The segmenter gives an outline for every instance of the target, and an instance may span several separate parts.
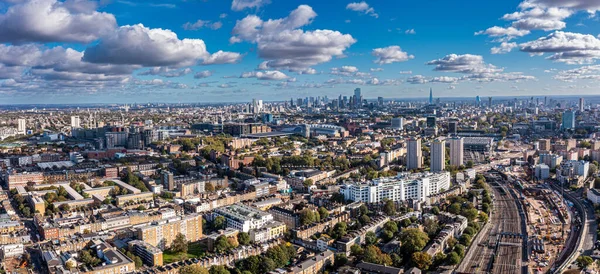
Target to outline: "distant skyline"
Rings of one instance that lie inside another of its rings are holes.
[[[311,1],[255,0],[100,0],[0,0],[0,104],[50,104],[162,102],[176,103],[245,102],[255,98],[270,101],[304,97],[352,95],[354,88],[360,87],[365,98],[427,98],[432,87],[434,97],[598,95],[600,74],[599,0],[454,1],[442,0],[415,1],[349,0]]]

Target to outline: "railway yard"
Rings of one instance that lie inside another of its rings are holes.
[[[472,245],[467,255],[457,270],[458,273],[527,273],[527,265],[523,263],[523,258],[527,259],[527,237],[525,231],[526,217],[519,201],[516,192],[501,178],[497,174],[493,173],[486,176],[493,192],[494,207],[490,221],[482,230],[476,241]]]

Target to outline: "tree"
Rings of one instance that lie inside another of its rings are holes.
[[[461,215],[467,218],[469,221],[470,222],[472,221],[477,217],[478,213],[477,209],[472,208],[470,209],[463,209],[460,214]]]
[[[461,258],[455,251],[453,251],[449,253],[446,259],[446,262],[450,265],[456,265],[460,262]]]
[[[376,243],[377,241],[377,236],[374,232],[370,231],[366,233],[365,238],[365,243],[368,245],[372,245]]]
[[[245,232],[241,232],[237,234],[238,242],[241,245],[247,245],[249,244],[251,240],[249,234]]]
[[[207,269],[200,266],[196,264],[191,264],[193,265],[187,265],[181,268],[180,267],[179,274],[209,274],[209,272]]]
[[[185,236],[181,233],[178,233],[173,241],[171,250],[172,249],[175,252],[187,253],[188,249],[188,243]]]
[[[334,262],[334,266],[337,268],[338,268],[347,264],[348,262],[348,260],[346,254],[342,253],[337,253],[335,256]]]
[[[432,214],[437,215],[441,212],[440,211],[439,207],[435,206],[433,206],[431,212]]]
[[[423,249],[429,240],[429,238],[427,234],[415,228],[407,228],[409,229],[404,229],[401,233],[399,238],[402,244],[402,249],[407,256],[415,252],[420,251]]]
[[[210,192],[214,192],[215,190],[215,188],[213,184],[209,182],[208,181],[205,185],[205,191]]]
[[[414,252],[411,257],[413,262],[419,269],[423,270],[427,270],[432,263],[432,256],[425,252]]]
[[[359,219],[360,223],[364,225],[370,222],[371,221],[369,216],[367,215],[362,215]]]
[[[386,200],[383,209],[384,213],[389,216],[392,216],[396,214],[396,208],[394,202],[391,200]]]
[[[408,219],[404,219],[400,221],[400,225],[401,227],[405,228],[411,225],[411,223],[412,223],[410,219],[406,218]]]
[[[300,221],[302,225],[313,224],[311,223],[319,222],[320,220],[320,216],[318,212],[315,212],[307,208],[303,210],[302,210],[300,214]]]
[[[389,231],[393,234],[397,233],[398,231],[398,227],[396,223],[392,221],[388,221],[384,226],[384,230]]]
[[[459,241],[462,245],[467,246],[471,243],[472,237],[472,236],[468,234],[464,234],[460,237]]]
[[[271,271],[278,267],[276,263],[275,263],[273,259],[269,258],[264,258],[261,262],[259,266],[260,268],[260,273],[266,273]]]
[[[225,217],[221,216],[217,216],[214,220],[213,223],[213,227],[218,230],[221,229],[225,229],[226,225],[226,221]]]
[[[394,238],[394,234],[388,230],[384,230],[381,234],[381,238],[386,242],[387,242],[393,239]]]
[[[319,207],[318,210],[319,215],[321,220],[328,218],[330,214],[329,215],[329,211],[325,208],[323,207]]]
[[[143,262],[140,257],[136,256],[134,258],[135,267],[137,268],[141,268],[139,267],[143,266]]]
[[[425,232],[431,237],[433,237],[436,235],[439,228],[438,222],[432,219],[426,219],[423,223],[423,227]]]
[[[363,248],[359,245],[355,245],[357,244],[353,245],[352,245],[350,249],[352,257],[353,256],[361,256],[365,253],[364,252]]]
[[[308,187],[307,188],[313,185],[314,183],[312,179],[308,179],[303,182],[304,187]]]
[[[391,257],[387,254],[383,253],[379,248],[373,245],[368,245],[370,246],[367,246],[364,252],[363,260],[366,262],[385,265],[392,265],[393,263]]]
[[[225,266],[221,265],[214,265],[210,268],[209,273],[210,274],[230,274],[230,273]]]
[[[331,236],[335,239],[339,239],[347,234],[347,224],[344,222],[340,222],[335,224],[330,235]]]
[[[222,253],[229,250],[231,247],[230,242],[229,242],[227,237],[223,235],[220,235],[215,241],[215,243],[214,248],[216,252],[221,253]]]
[[[591,257],[587,256],[579,256],[576,260],[577,264],[582,268],[586,268],[594,262],[594,261]]]
[[[465,246],[461,244],[457,244],[454,248],[454,251],[461,257],[463,257],[465,254]]]
[[[452,203],[448,208],[448,212],[453,214],[458,215],[460,213],[461,209],[461,205],[458,203]]]

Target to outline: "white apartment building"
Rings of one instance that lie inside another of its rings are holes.
[[[274,220],[272,214],[262,211],[253,207],[248,206],[241,204],[235,204],[228,206],[222,207],[215,209],[214,214],[222,216],[226,218],[227,222],[227,227],[233,228],[243,232],[248,232],[251,230],[262,228],[264,226],[268,223]]]
[[[446,154],[445,149],[446,144],[445,140],[435,139],[431,144],[431,150],[430,170],[431,172],[435,172],[444,171],[445,169],[446,157],[445,159]]]
[[[454,138],[447,139],[450,147],[450,165],[458,167],[464,164],[464,139],[459,137]]]
[[[425,173],[402,173],[395,177],[380,178],[367,182],[347,184],[340,187],[340,193],[344,195],[345,199],[357,202],[376,203],[381,202],[385,199],[396,201],[405,201],[410,199],[423,201],[429,196],[450,188],[450,172],[441,172],[433,173],[427,172]]]

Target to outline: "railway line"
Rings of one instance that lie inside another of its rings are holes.
[[[517,195],[505,185],[492,182],[491,185],[494,196],[493,203],[493,211],[490,218],[490,223],[481,230],[479,237],[479,241],[474,242],[470,248],[469,253],[457,269],[457,273],[522,273],[524,268],[522,263],[525,252],[523,247],[526,246],[526,236],[523,236],[524,219],[521,213],[522,209],[518,207]]]

